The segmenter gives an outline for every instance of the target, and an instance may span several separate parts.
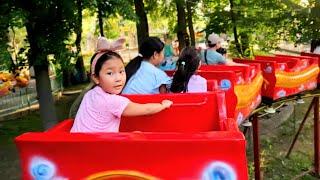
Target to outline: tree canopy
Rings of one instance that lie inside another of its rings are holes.
[[[86,42],[100,35],[113,39],[121,35],[134,40],[136,45],[145,37],[150,34],[162,37],[167,36],[179,39],[181,47],[192,45],[203,42],[203,38],[197,38],[197,34],[205,31],[207,36],[211,33],[226,34],[230,41],[229,51],[234,56],[251,56],[261,51],[268,52],[278,47],[280,41],[299,43],[309,43],[313,40],[320,38],[320,0],[272,0],[268,1],[260,0],[253,1],[241,0],[220,0],[216,1],[208,0],[110,0],[106,1],[98,0],[44,0],[40,1],[34,0],[27,1],[21,0],[3,0],[0,4],[0,70],[13,70],[18,66],[27,64],[35,67],[37,82],[37,88],[40,101],[40,108],[44,107],[50,110],[43,112],[42,118],[55,123],[55,117],[43,114],[55,114],[53,107],[50,84],[48,86],[48,65],[51,60],[63,75],[70,75],[75,66],[85,77],[84,66],[89,63],[87,59],[81,57],[88,52],[88,46],[95,46]],[[46,128],[52,124],[47,123]]]

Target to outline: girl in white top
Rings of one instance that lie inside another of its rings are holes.
[[[196,71],[200,68],[201,64],[200,58],[195,48],[191,47],[187,47],[185,48],[184,48],[177,62],[177,69],[173,77],[173,80],[170,88],[171,92],[178,92],[176,93],[185,92],[207,92],[207,80],[199,75],[196,75]]]

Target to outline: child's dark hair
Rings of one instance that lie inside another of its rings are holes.
[[[171,88],[170,87],[171,92],[187,92],[187,86],[190,79],[192,75],[194,75],[199,66],[200,60],[200,58],[198,54],[196,49],[193,47],[188,47],[184,48],[177,62],[177,69],[174,75],[172,83]]]
[[[221,47],[221,48],[215,50],[222,55],[227,54],[227,50],[226,49]]]
[[[107,50],[108,51],[103,52],[95,53],[91,59],[91,67],[93,61],[97,55],[97,54],[102,53],[103,53],[97,60],[97,61],[94,68],[94,75],[98,77],[103,64],[108,60],[112,59],[114,57],[118,58],[122,61],[123,61],[122,57],[117,53],[116,52]],[[92,75],[92,72],[91,73]]]
[[[153,56],[154,52],[160,53],[163,49],[164,47],[164,43],[157,37],[147,37],[141,44],[139,48],[139,55],[130,61],[125,68],[127,79],[127,83],[131,77],[135,74],[140,67],[143,59],[148,59]]]

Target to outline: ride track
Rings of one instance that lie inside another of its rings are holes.
[[[259,118],[270,113],[266,113],[265,110],[268,108],[276,106],[275,110],[279,108],[283,105],[288,102],[292,102],[296,101],[300,99],[312,98],[312,100],[296,133],[294,137],[287,153],[285,157],[289,157],[295,144],[300,133],[311,111],[312,107],[314,107],[314,139],[313,137],[314,143],[314,169],[308,170],[308,172],[313,172],[316,176],[320,175],[320,134],[319,110],[319,106],[320,88],[313,90],[301,93],[301,94],[294,95],[287,97],[281,98],[272,102],[268,99],[262,99],[262,103],[259,107],[252,111],[250,115],[249,119],[252,124],[253,132],[252,130],[253,140],[254,164],[255,179],[258,180],[263,179],[261,178],[260,157],[260,147]],[[244,128],[244,135],[247,131],[247,127]]]

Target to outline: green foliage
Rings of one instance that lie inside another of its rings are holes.
[[[107,19],[105,25],[105,29],[104,27],[106,34],[105,36],[110,39],[114,39],[120,36],[120,31],[119,27],[121,26],[121,21],[120,23],[119,18],[115,17],[111,17]]]
[[[242,50],[246,56],[252,56],[255,50],[263,51],[267,52],[276,49],[281,40],[288,41],[292,41],[296,43],[307,42],[315,38],[320,37],[320,8],[319,1],[310,0],[305,6],[301,6],[301,1],[278,1],[274,0],[268,1],[259,0],[255,1],[250,1],[234,0],[234,6],[233,10],[236,15],[236,25]],[[233,36],[233,26],[230,14],[229,0],[212,1],[204,0],[204,4],[208,7],[204,11],[205,16],[209,19],[206,29],[206,33],[207,35],[213,32],[218,33],[226,33],[230,36]],[[252,48],[257,47],[258,49]]]
[[[102,0],[96,0],[96,4],[95,5],[97,10],[98,6],[97,8],[98,5],[100,9],[101,8],[103,15],[103,17],[109,17],[110,15],[114,15],[118,13],[122,15],[124,19],[128,19],[133,20],[135,19],[135,15],[134,10],[132,4],[134,3],[130,0],[110,0],[106,1]]]
[[[112,0],[106,1],[100,0],[97,0],[93,1],[84,1],[84,10],[89,12],[85,13],[90,16],[97,16],[98,9],[100,9],[102,14],[101,14],[104,19],[108,23],[104,23],[104,27],[103,28],[106,32],[105,36],[108,38],[113,38],[119,35],[119,31],[115,30],[113,26],[112,26],[114,22],[109,22],[109,19],[114,19],[112,18],[117,17],[121,16],[122,17],[118,19],[135,20],[136,20],[136,17],[133,6],[133,0]],[[99,31],[99,25],[97,22],[95,25],[95,36],[97,36],[101,33],[97,32]]]
[[[151,29],[155,29],[159,31],[161,28],[163,32],[164,30],[166,34],[169,34],[169,36],[173,36],[174,33],[176,33],[177,16],[176,13],[176,5],[174,1],[170,1],[166,0],[156,1],[157,5],[155,5],[154,0],[147,0],[146,3],[146,10],[148,13],[150,21],[149,22]]]
[[[14,65],[11,56],[10,52],[9,37],[9,27],[21,27],[22,25],[22,21],[21,17],[22,13],[21,11],[15,11],[13,7],[13,2],[9,0],[4,0],[0,5],[0,17],[1,15],[0,22],[0,70],[11,70]]]
[[[309,0],[308,3],[303,6],[295,6],[291,7],[294,11],[295,12],[291,14],[290,19],[292,23],[287,28],[287,30],[290,34],[290,39],[295,42],[300,43],[310,42],[313,39],[319,39],[320,37],[320,1],[318,0]]]
[[[265,150],[265,158],[264,162],[265,164],[263,168],[265,178],[280,179],[293,179],[304,172],[312,168],[312,161],[313,151],[311,147],[312,146],[313,126],[313,122],[308,120],[311,120],[313,115],[311,113],[308,118],[295,146],[290,156],[290,158],[286,158],[285,156],[290,145],[292,139],[300,122],[303,118],[304,114],[303,112],[306,112],[308,106],[304,105],[295,105],[297,113],[291,115],[291,117],[282,124],[275,130],[271,133],[276,133],[271,137],[262,137],[261,148]],[[318,179],[308,174],[298,179]],[[307,103],[311,101],[308,98]]]
[[[31,48],[28,55],[30,64],[35,65],[47,64],[47,57],[49,54],[53,54],[57,57],[68,54],[69,50],[67,49],[68,39],[75,25],[75,16],[74,12],[75,6],[75,2],[71,1],[57,1],[53,0],[39,1],[28,1],[28,2],[16,0],[17,5],[15,9],[23,11],[24,15],[25,16],[21,17],[27,21],[24,22],[27,28],[28,35],[28,39],[29,43],[33,42],[32,43],[33,48],[37,47],[38,51],[36,52],[31,52],[34,50]],[[63,61],[66,59],[56,59]]]

